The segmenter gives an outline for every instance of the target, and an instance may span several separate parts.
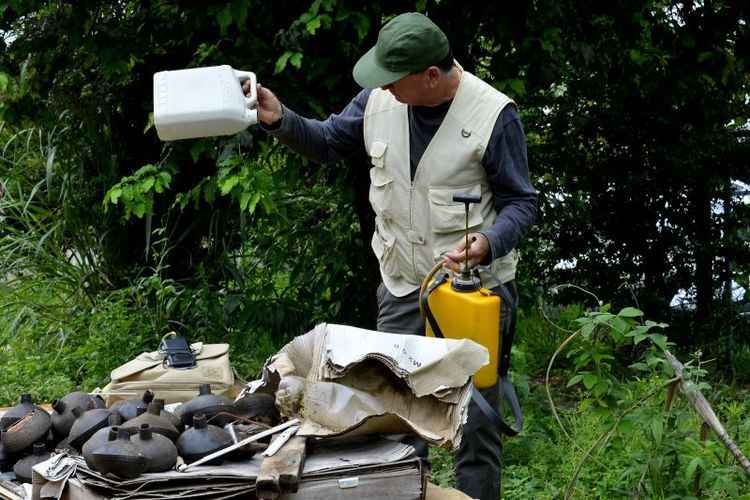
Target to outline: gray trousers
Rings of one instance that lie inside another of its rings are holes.
[[[501,469],[502,443],[499,430],[489,423],[473,400],[469,404],[468,419],[463,430],[463,438],[456,456],[456,480],[458,489],[473,498],[484,500],[499,500],[501,493]],[[419,311],[418,290],[404,297],[394,297],[381,282],[377,292],[378,310],[377,327],[379,331],[404,334],[425,335],[425,325]],[[500,384],[480,391],[487,401],[500,412]],[[417,437],[412,443],[420,456],[427,458],[427,444]],[[515,284],[511,282],[508,287],[517,300]],[[503,311],[503,317],[510,318],[508,311]]]

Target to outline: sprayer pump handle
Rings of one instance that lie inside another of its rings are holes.
[[[475,204],[480,203],[482,199],[480,195],[473,194],[469,193],[457,193],[453,195],[453,201],[458,202],[465,203],[467,207],[471,203]]]

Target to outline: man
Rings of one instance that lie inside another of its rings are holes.
[[[424,335],[424,322],[419,313],[418,290],[422,280],[437,261],[457,272],[465,259],[463,205],[452,201],[453,193],[464,192],[481,195],[481,202],[471,206],[469,221],[472,230],[468,256],[470,265],[490,263],[492,273],[481,273],[484,286],[497,287],[499,278],[517,298],[514,282],[517,259],[516,246],[536,216],[536,193],[529,180],[524,132],[512,100],[467,72],[454,61],[447,36],[422,14],[410,13],[397,16],[381,29],[376,45],[357,62],[352,76],[363,89],[341,113],[320,121],[303,118],[281,104],[272,91],[257,85],[260,125],[290,147],[317,162],[337,162],[363,150],[370,158],[370,201],[376,216],[376,228],[371,244],[380,265],[382,281],[378,289],[378,331]],[[499,433],[472,402],[457,460],[457,487],[475,499],[496,500],[500,495],[501,442]],[[499,408],[499,386],[482,391],[489,404]]]

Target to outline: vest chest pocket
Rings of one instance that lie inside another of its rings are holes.
[[[482,192],[482,186],[478,184],[473,186],[453,188],[429,188],[430,219],[433,233],[453,233],[465,230],[466,221],[465,208],[463,203],[453,201],[453,195],[462,192],[480,195]],[[476,204],[471,204],[469,211],[469,219],[468,223],[470,229],[482,224],[483,218],[480,205]]]
[[[369,152],[373,166],[370,170],[371,183],[369,197],[373,209],[377,215],[387,218],[391,216],[390,209],[393,193],[393,179],[388,173],[385,168],[385,155],[387,148],[387,143],[380,141],[374,141]]]

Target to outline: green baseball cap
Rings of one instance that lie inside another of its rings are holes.
[[[353,77],[362,88],[378,88],[394,82],[409,74],[423,70],[447,57],[450,51],[449,41],[441,29],[423,14],[411,12],[399,15],[392,19],[380,30],[376,45],[361,57],[353,69]]]

